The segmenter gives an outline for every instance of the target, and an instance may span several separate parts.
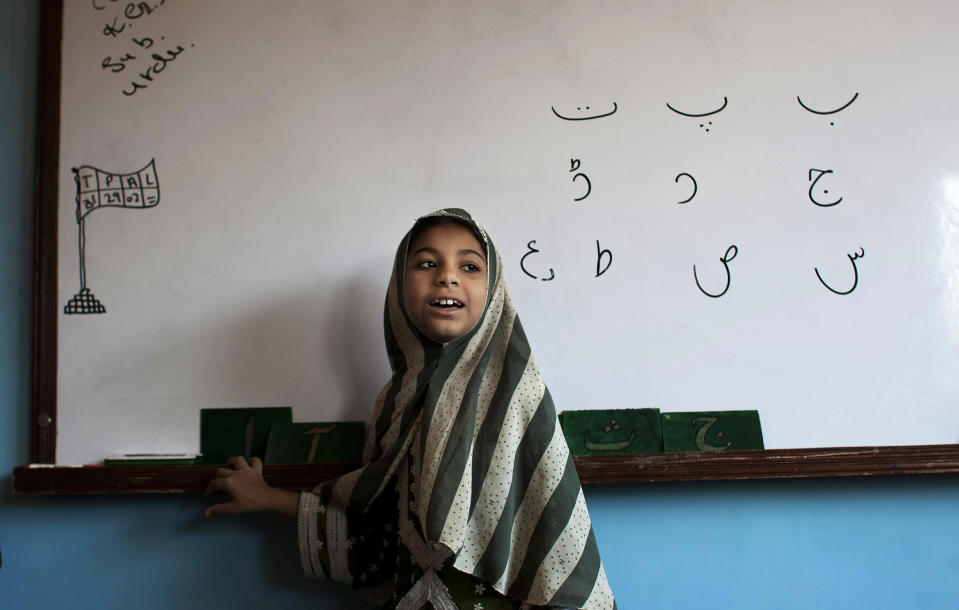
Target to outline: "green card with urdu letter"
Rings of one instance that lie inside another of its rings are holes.
[[[588,410],[564,411],[558,416],[571,453],[575,455],[600,455],[642,453],[656,453],[662,451],[662,438],[660,410],[652,408],[634,409]]]
[[[736,411],[686,412],[662,413],[663,440],[665,451],[725,451],[755,449],[764,449],[761,426],[758,411],[752,410]]]
[[[236,456],[264,458],[268,436],[272,425],[280,423],[289,423],[292,419],[292,407],[266,407],[256,408],[201,409],[200,418],[202,464],[223,464],[231,457]]]
[[[360,463],[362,459],[365,423],[361,421],[350,421],[346,422],[320,422],[275,424],[271,429],[266,452],[265,464],[299,464],[344,462],[349,463]]]

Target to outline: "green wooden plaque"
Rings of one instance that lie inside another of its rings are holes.
[[[348,422],[323,422],[274,424],[270,432],[266,453],[265,464],[301,464],[346,462],[361,463],[365,424],[361,420]]]
[[[565,411],[559,415],[561,425],[571,453],[575,455],[601,455],[639,453],[656,453],[662,451],[662,436],[660,410],[652,408],[633,409]]]
[[[731,450],[764,449],[761,426],[758,411],[752,410],[736,411],[686,412],[662,413],[663,442],[665,451],[724,451]]]
[[[292,411],[290,407],[265,407],[256,408],[201,409],[201,464],[223,464],[231,457],[236,456],[264,458],[271,425],[292,422]]]

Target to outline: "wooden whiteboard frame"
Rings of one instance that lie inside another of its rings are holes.
[[[34,301],[30,462],[34,464],[56,464],[57,415],[58,225],[58,180],[63,9],[62,0],[44,0],[41,12],[37,120],[37,141],[35,183]],[[826,477],[907,474],[959,473],[959,444],[904,446],[765,450],[722,453],[692,452],[615,456],[576,456],[575,461],[583,483]],[[38,468],[22,467],[15,470],[14,491],[29,493],[168,493],[200,491],[213,473],[210,467],[122,468]],[[323,479],[340,474],[349,465],[305,466],[267,466],[267,478],[275,485],[294,488],[308,488]]]

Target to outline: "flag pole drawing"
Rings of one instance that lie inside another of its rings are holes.
[[[114,207],[140,209],[154,207],[160,202],[160,193],[155,167],[155,159],[151,159],[149,163],[137,172],[122,174],[110,173],[88,165],[72,168],[76,185],[76,215],[78,229],[80,291],[70,299],[64,308],[64,314],[104,314],[107,310],[87,286],[85,259],[85,218],[90,212],[105,207]]]

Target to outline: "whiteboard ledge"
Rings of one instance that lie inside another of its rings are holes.
[[[581,481],[585,484],[662,482],[667,481],[744,480],[945,474],[959,474],[959,444],[953,445],[932,445],[759,450],[717,453],[691,452],[597,456],[572,456]],[[61,466],[39,469],[21,465],[13,471],[13,492],[21,494],[71,495],[116,494],[200,494],[215,474],[218,466],[160,466],[139,468],[95,466],[80,468]],[[356,463],[300,465],[266,465],[263,474],[270,485],[291,490],[309,490],[319,483],[344,474],[356,468]]]

